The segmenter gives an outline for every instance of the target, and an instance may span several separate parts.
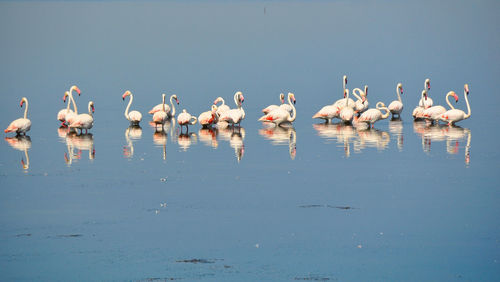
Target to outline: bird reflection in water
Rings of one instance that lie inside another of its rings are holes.
[[[135,140],[140,140],[142,136],[142,128],[138,125],[131,125],[126,129],[125,133],[125,137],[127,144],[127,145],[123,147],[123,153],[124,157],[128,158],[132,158],[134,154],[134,148],[133,144]]]
[[[93,135],[90,133],[82,134],[78,134],[75,132],[69,132],[66,136],[65,140],[67,145],[68,152],[65,155],[65,160],[68,165],[72,164],[74,158],[81,159],[82,151],[88,151],[88,156],[89,160],[93,161],[95,157],[95,152]],[[77,154],[74,153],[75,150],[77,150]]]
[[[318,136],[328,141],[328,142],[333,141],[342,146],[344,150],[345,157],[350,157],[351,151],[350,147],[353,142],[358,138],[356,130],[352,125],[347,125],[343,123],[339,123],[329,124],[324,123],[322,124],[313,124],[313,128],[317,131]]]
[[[368,128],[368,129],[357,130],[358,137],[354,144],[354,150],[357,152],[361,152],[362,149],[369,148],[375,148],[378,150],[385,150],[390,142],[390,136],[388,132],[377,129],[372,129]]]
[[[25,153],[26,162],[22,157],[21,162],[22,167],[26,173],[29,168],[30,163],[28,151],[31,147],[32,142],[30,136],[26,135],[17,135],[13,137],[6,137],[5,140],[11,147],[17,150],[22,151]]]
[[[218,128],[218,132],[219,132],[218,136],[220,136],[222,140],[229,141],[230,147],[234,149],[236,158],[239,163],[243,157],[245,149],[244,148],[244,141],[246,133],[244,128],[239,126],[231,126],[227,127],[222,127]]]
[[[259,130],[259,134],[266,139],[270,140],[273,145],[289,145],[289,154],[291,159],[294,160],[296,156],[296,132],[294,128],[290,126],[290,127],[275,126],[271,126]]]
[[[184,132],[182,131],[182,127],[179,134],[178,132],[176,143],[177,142],[180,148],[185,152],[186,152],[194,142],[195,145],[197,141],[197,137],[196,133],[192,132],[187,132],[189,131]]]
[[[162,156],[163,160],[166,160],[166,150],[167,138],[167,134],[162,130],[163,131],[158,131],[154,132],[153,137],[153,141],[156,147],[162,147]]]
[[[198,132],[198,136],[201,142],[207,146],[211,146],[214,149],[218,147],[218,139],[217,141],[218,135],[218,129],[209,127],[210,128],[201,128]]]
[[[396,138],[398,150],[401,152],[403,149],[404,140],[403,131],[403,123],[401,119],[399,118],[394,118],[389,121],[389,132]]]

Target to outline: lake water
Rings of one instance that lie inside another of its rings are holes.
[[[18,102],[26,95],[32,127],[25,139],[6,134],[0,148],[0,280],[146,280],[281,281],[285,280],[350,281],[491,281],[500,279],[500,205],[500,156],[496,106],[500,101],[496,86],[500,72],[499,1],[419,1],[359,1],[215,1],[121,2],[80,1],[0,2],[0,93],[2,129],[24,113]],[[149,124],[151,107],[161,102],[161,94],[178,94],[181,108],[197,115],[207,110],[218,95],[233,107],[232,96],[237,90],[244,92],[246,117],[240,130],[201,130],[198,124],[190,128],[190,134],[181,136],[178,125],[157,133]],[[396,100],[396,83],[404,83],[402,121],[382,120],[371,130],[358,130],[350,126],[326,125],[310,117],[322,107],[342,97],[342,75],[348,75],[348,89],[369,85],[369,105]],[[463,85],[469,83],[472,117],[453,127],[430,127],[412,120],[411,112],[418,102],[425,78],[431,78],[430,98],[441,105],[448,90],[456,91],[460,99],[456,106],[464,110]],[[76,101],[82,113],[90,99],[95,102],[94,126],[87,135],[66,134],[56,119],[57,112],[66,106],[61,97],[75,83],[83,91]],[[278,103],[279,92],[295,92],[297,115],[293,128],[269,128],[257,122],[262,107]],[[120,98],[125,90],[132,90],[135,98],[131,108],[143,112],[141,128],[131,127],[122,115],[127,103]]]

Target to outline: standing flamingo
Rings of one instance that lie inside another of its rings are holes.
[[[393,101],[389,104],[388,109],[389,109],[391,113],[393,118],[396,118],[394,117],[396,114],[399,119],[400,117],[400,113],[401,113],[403,109],[403,105],[402,101],[401,96],[403,93],[403,88],[401,83],[398,83],[397,86],[397,94],[398,100]]]
[[[447,111],[445,107],[439,105],[437,106],[433,106],[424,110],[422,114],[422,117],[433,122],[438,120],[439,115],[440,115]],[[447,94],[445,99],[450,109],[454,109],[453,105],[448,100],[449,96],[453,96],[456,102],[458,102],[458,97],[454,91],[449,91]]]
[[[353,105],[349,104],[351,103],[349,102],[353,100],[349,98],[349,90],[347,89],[345,89],[345,97],[346,95],[345,101],[345,105],[340,111],[339,116],[341,120],[345,123],[351,123],[353,119],[354,115]],[[354,105],[354,100],[353,103]]]
[[[323,119],[325,120],[325,123],[329,123],[334,118],[339,118],[340,108],[338,104],[343,100],[345,104],[345,91],[347,83],[347,77],[345,74],[343,77],[343,92],[344,98],[337,101],[330,105],[325,106],[320,109],[316,114],[314,114],[312,118]]]
[[[168,116],[166,112],[165,111],[166,108],[165,103],[165,98],[166,94],[162,94],[162,109],[158,111],[154,112],[153,119],[152,117],[154,124],[155,122],[155,129],[156,129],[158,124],[161,124],[162,126],[162,131],[163,129],[163,125],[168,118]]]
[[[341,104],[339,105],[344,105],[346,104],[345,95],[345,91],[347,84],[347,77],[345,74],[343,77],[343,92],[344,98],[342,98],[333,103],[335,104],[333,105]],[[355,103],[351,98],[348,103],[354,106],[354,102]]]
[[[281,106],[275,105],[269,105],[269,106],[263,109],[262,112],[265,114],[267,114],[272,111],[279,108]],[[279,98],[282,105],[284,102],[284,93],[280,93]]]
[[[68,127],[73,128],[80,129],[80,134],[84,133],[82,132],[84,128],[86,132],[93,127],[93,123],[94,119],[92,114],[93,114],[95,110],[93,101],[88,102],[88,109],[89,113],[79,114]]]
[[[173,101],[174,100],[176,101],[177,105],[179,105],[179,101],[176,94],[174,94],[170,96],[170,100],[171,108],[169,105],[165,105],[165,103],[159,104],[152,108],[149,112],[149,114],[153,114],[153,116],[156,112],[163,111],[167,114],[167,118],[171,118],[175,116],[176,110]],[[166,94],[161,94],[164,95]]]
[[[448,123],[450,126],[455,124],[455,123],[468,118],[471,116],[471,110],[470,105],[468,99],[469,89],[468,84],[464,84],[464,96],[466,103],[468,112],[466,115],[464,111],[457,109],[453,109],[446,112],[440,115],[438,118],[440,120]]]
[[[240,125],[241,121],[245,118],[245,112],[242,107],[242,103],[244,102],[244,97],[242,93],[243,92],[237,91],[234,96],[235,102],[238,107],[237,109],[232,109],[228,111],[224,112],[220,115],[219,120],[220,121],[226,122],[233,125],[233,126],[236,124]]]
[[[198,121],[202,127],[206,128],[211,126],[213,124],[217,123],[218,116],[216,112],[217,112],[218,107],[216,105],[212,105],[211,107],[211,111],[207,111],[200,114],[198,118]]]
[[[218,116],[221,116],[221,114],[231,109],[230,108],[230,107],[226,105],[224,99],[222,97],[218,97],[214,100],[213,104],[215,105],[220,102],[223,103],[219,106],[218,107],[217,112]]]
[[[71,100],[69,100],[66,108],[60,110],[57,115],[57,118],[60,122],[61,120],[61,126],[66,126],[65,122],[66,122],[65,116],[66,118],[67,113],[73,113],[73,110],[70,109]],[[66,100],[69,95],[69,91],[65,91],[63,98],[63,102],[66,103]]]
[[[293,122],[296,118],[296,109],[294,105],[296,102],[296,100],[293,93],[288,93],[288,103],[292,108],[292,114],[288,111],[284,109],[279,107],[276,109],[263,116],[258,120],[264,122],[269,122],[273,123],[277,126],[279,126],[284,122]],[[293,100],[293,105],[292,103]]]
[[[427,108],[433,106],[433,101],[429,96],[428,98],[428,93],[425,99],[421,98],[419,102],[419,106],[422,107]],[[430,80],[431,79],[427,78],[424,83],[425,83],[424,88],[425,90],[429,91],[431,87],[430,86]]]
[[[418,105],[413,111],[412,115],[415,121],[416,120],[420,120],[422,117],[423,112],[426,108],[423,106]],[[425,100],[427,96],[427,91],[428,90],[424,89],[421,94],[421,99]]]
[[[181,114],[180,113],[177,119],[178,123],[181,127],[181,133],[184,125],[186,127],[186,131],[188,131],[188,126],[189,124],[193,125],[196,124],[197,120],[198,119],[194,116],[193,116],[186,111],[184,108]]]
[[[124,116],[125,114],[126,119],[130,121],[130,123],[134,125],[138,125],[142,119],[142,114],[138,111],[131,111],[129,114],[129,109],[132,103],[133,99],[133,94],[128,90],[122,95],[122,99],[125,100],[125,97],[130,96],[130,99],[125,111]]]
[[[31,122],[27,117],[28,105],[28,101],[26,97],[22,97],[20,104],[21,108],[25,102],[27,104],[26,105],[24,113],[24,117],[22,118],[17,119],[11,122],[9,126],[5,129],[5,133],[12,132],[16,132],[16,135],[21,134],[21,133],[25,135],[26,135],[26,132],[30,130],[31,126]]]
[[[368,109],[369,103],[367,99],[368,90],[368,86],[366,84],[364,87],[364,91],[358,88],[354,88],[352,91],[353,96],[357,98],[354,108],[355,112],[359,115]],[[358,94],[355,93],[357,92]]]
[[[376,105],[376,109],[370,109],[366,111],[359,117],[357,121],[367,123],[370,127],[370,124],[373,128],[373,124],[379,120],[384,119],[386,119],[390,114],[390,112],[383,102],[378,102]],[[387,114],[382,114],[381,110],[385,110]]]
[[[79,88],[76,85],[72,85],[69,91],[69,95],[68,96],[70,100],[68,101],[68,105],[67,109],[69,109],[69,103],[71,102],[73,106],[73,111],[71,112],[67,112],[65,116],[65,121],[67,125],[68,125],[73,122],[76,117],[78,114],[77,108],[73,95],[73,91],[76,91],[80,97],[81,93],[81,92]]]

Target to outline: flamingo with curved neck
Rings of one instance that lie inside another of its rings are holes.
[[[153,119],[154,124],[155,122],[155,129],[156,129],[158,124],[161,124],[162,126],[162,131],[163,129],[163,125],[168,118],[168,116],[166,112],[165,111],[166,108],[165,101],[166,94],[162,94],[162,99],[161,110],[154,112]]]
[[[88,105],[88,109],[89,113],[79,114],[69,126],[71,128],[81,129],[80,130],[80,134],[84,133],[83,132],[83,128],[86,132],[93,127],[93,123],[94,119],[93,118],[93,114],[95,110],[93,101],[89,101]]]
[[[245,118],[245,112],[243,108],[242,109],[242,104],[244,101],[244,97],[241,91],[237,91],[234,96],[234,100],[236,104],[239,107],[236,109],[232,109],[221,114],[219,118],[219,122],[220,121],[226,122],[233,125],[233,126],[236,124],[240,125],[241,121]]]
[[[420,99],[419,104],[420,107],[428,108],[432,106],[433,106],[433,100],[429,97],[427,92],[430,90],[430,80],[431,79],[427,78],[424,83],[424,90],[426,90],[426,95],[425,99],[423,98]]]
[[[279,108],[274,110],[258,119],[258,121],[274,123],[276,126],[280,126],[282,123],[287,122],[292,123],[296,118],[296,109],[294,105],[297,102],[293,93],[288,93],[288,103],[292,109],[292,113],[290,115],[290,112],[280,107]]]
[[[465,119],[468,119],[471,115],[471,110],[470,105],[468,100],[469,88],[468,84],[464,84],[464,97],[466,102],[468,113],[467,111],[467,115],[464,111],[457,109],[453,109],[446,112],[440,115],[439,115],[438,119],[442,121],[447,122],[450,126],[455,124],[455,123]]]
[[[359,122],[363,122],[368,124],[368,126],[373,126],[374,123],[380,120],[388,118],[390,114],[390,110],[387,108],[383,102],[378,102],[375,109],[370,109],[364,112],[357,120]],[[382,114],[381,110],[385,110],[387,112],[384,114]]]
[[[268,106],[261,111],[265,114],[266,114],[280,107],[279,105],[270,105]],[[284,105],[284,95],[285,97],[284,93],[280,93],[279,98],[282,106],[283,103]]]
[[[415,121],[418,120],[420,120],[422,117],[423,111],[426,109],[422,106],[419,105],[413,110],[412,115]],[[424,89],[421,94],[421,100],[425,100],[425,99],[427,95],[427,91],[428,90]]]
[[[358,88],[354,88],[352,91],[352,95],[357,99],[355,102],[354,111],[359,114],[360,114],[368,109],[369,103],[367,99],[368,87],[366,84],[364,87],[364,91]]]
[[[429,120],[433,122],[435,121],[438,122],[438,118],[439,116],[447,111],[445,107],[439,105],[437,106],[433,106],[424,110],[422,114],[422,118]],[[449,91],[447,94],[445,99],[450,109],[454,109],[453,105],[450,103],[449,98],[450,96],[454,96],[455,102],[458,102],[458,97],[454,91]]]
[[[353,119],[354,115],[353,105],[350,105],[349,99],[349,90],[347,89],[345,89],[345,95],[343,96],[346,96],[345,101],[345,107],[342,108],[339,114],[339,115],[341,119],[344,123],[351,123]]]
[[[74,85],[70,88],[68,97],[70,98],[70,101],[68,101],[68,105],[69,107],[69,102],[71,102],[73,106],[73,112],[70,112],[66,113],[65,120],[67,125],[71,124],[74,120],[77,117],[78,113],[77,107],[73,96],[73,91],[76,91],[80,97],[81,93],[81,92],[79,88],[75,85]]]
[[[166,103],[159,104],[152,108],[149,112],[149,114],[154,114],[159,111],[163,111],[166,112],[168,118],[174,117],[176,112],[176,110],[175,106],[173,102],[175,100],[178,106],[179,104],[179,99],[178,99],[176,94],[174,94],[170,96],[170,102],[171,106],[167,105],[163,105]],[[161,95],[165,95],[167,94],[163,94]]]
[[[207,111],[200,114],[198,118],[198,121],[202,127],[206,128],[212,125],[213,124],[217,123],[218,117],[217,113],[216,113],[218,108],[216,105],[212,105],[211,107],[211,111]]]
[[[26,135],[26,132],[30,130],[31,126],[31,122],[27,117],[28,105],[28,101],[26,97],[22,97],[20,104],[21,108],[25,102],[26,105],[24,113],[24,117],[22,118],[17,119],[11,122],[9,126],[4,130],[5,133],[12,132],[16,132],[16,134],[22,134]]]
[[[217,114],[219,116],[223,113],[231,109],[230,108],[228,105],[225,105],[225,102],[223,98],[221,97],[217,97],[212,104],[217,105],[217,103],[222,102],[222,103],[219,107],[218,105]]]
[[[65,121],[66,123],[66,117],[67,113],[74,112],[70,109],[71,101],[72,100],[68,101],[67,106],[66,108],[60,110],[57,115],[57,119],[61,122],[61,126],[66,126]],[[66,103],[66,100],[69,95],[69,91],[65,91],[63,98],[63,102]]]
[[[402,83],[398,83],[397,86],[397,90],[396,88],[398,100],[393,101],[389,104],[388,109],[389,109],[391,113],[393,118],[394,118],[396,114],[399,119],[400,117],[400,113],[401,113],[403,109],[403,105],[401,97],[402,93],[403,95],[403,90]]]
[[[183,109],[183,110],[181,114],[180,113],[177,119],[178,123],[181,127],[181,133],[184,125],[185,126],[187,131],[189,130],[188,127],[189,124],[193,125],[196,124],[197,120],[197,118],[189,113],[188,113],[186,109]]]
[[[124,114],[127,120],[129,120],[131,124],[133,124],[138,125],[142,119],[142,114],[139,112],[134,110],[129,113],[129,109],[133,101],[133,94],[128,90],[122,95],[122,99],[125,100],[125,97],[130,96],[130,98],[129,102],[127,106]]]

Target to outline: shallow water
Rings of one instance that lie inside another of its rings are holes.
[[[363,280],[497,280],[499,276],[499,153],[494,118],[498,96],[493,89],[500,72],[498,2],[401,3],[360,1],[352,2],[186,2],[56,2],[0,2],[0,34],[2,41],[0,74],[1,127],[23,114],[18,102],[22,96],[28,97],[32,128],[27,137],[6,136],[0,147],[0,280],[251,280]],[[394,101],[397,82],[404,83],[402,120],[376,122],[374,130],[362,130],[338,124],[326,125],[310,117],[323,106],[340,98],[343,74],[348,75],[349,89],[369,85],[369,104]],[[190,128],[189,134],[181,134],[178,127],[166,124],[164,132],[156,132],[146,111],[161,101],[161,93],[178,94],[181,108],[197,115],[207,109],[218,95],[231,105],[235,90],[244,92],[246,117],[240,129],[203,130],[197,125]],[[427,125],[410,119],[426,77],[431,79],[430,97],[444,105],[444,94],[453,89],[460,97],[457,108],[465,109],[462,91],[464,82],[469,84],[472,116],[455,127]],[[95,101],[95,125],[87,135],[67,134],[56,119],[64,92],[75,83],[83,92],[75,101],[83,113],[89,100]],[[278,102],[278,93],[292,91],[297,99],[297,118],[292,128],[273,128],[257,123],[261,108]],[[130,127],[122,114],[127,104],[120,97],[127,88],[135,94],[131,109],[142,111],[144,119],[139,127]]]

